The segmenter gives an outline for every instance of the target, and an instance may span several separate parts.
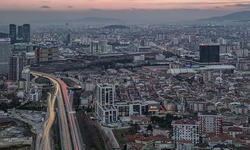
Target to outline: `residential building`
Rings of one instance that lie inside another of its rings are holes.
[[[117,121],[118,113],[117,108],[114,104],[115,94],[115,86],[111,84],[98,84],[97,87],[97,96],[96,105],[96,109],[95,111],[98,116],[102,121],[103,124],[109,124]]]
[[[191,143],[196,144],[199,142],[199,123],[197,121],[191,120],[180,120],[176,121],[172,121],[173,133],[172,139],[176,142],[184,140],[186,141],[190,141]]]
[[[10,62],[9,66],[10,70],[9,75],[9,79],[13,81],[18,81],[20,78],[21,80],[23,67],[24,66],[23,61],[23,56],[21,55],[13,55],[11,56],[10,57]]]
[[[97,55],[103,54],[112,53],[112,46],[107,44],[107,41],[93,41],[91,42],[90,43],[90,54]]]
[[[32,87],[30,90],[30,99],[28,100],[35,102],[37,102],[41,101],[42,95],[42,89],[38,87]]]
[[[8,75],[9,73],[9,65],[11,53],[11,49],[10,44],[11,39],[9,38],[5,38],[7,39],[0,39],[0,74],[3,74]]]
[[[23,26],[18,26],[18,37],[19,39],[23,38]]]
[[[14,24],[10,24],[9,27],[9,36],[11,40],[11,44],[14,44],[16,41],[16,25]]]
[[[24,24],[23,27],[23,42],[28,43],[30,42],[30,24]]]
[[[40,47],[42,48],[38,48],[35,50],[35,54],[36,62],[42,62],[55,61],[59,59],[59,49],[56,47]]]
[[[30,81],[30,70],[28,69],[24,69],[22,72],[22,78],[25,79],[25,91],[26,93],[29,92],[30,88],[30,84],[31,86]]]
[[[185,140],[181,140],[177,142],[176,147],[177,147],[176,150],[193,150],[194,148],[194,143],[192,143],[192,141]]]
[[[222,133],[222,116],[218,114],[216,113],[218,112],[199,112],[198,114],[199,128],[199,132],[202,133],[216,133],[214,134],[218,135]]]

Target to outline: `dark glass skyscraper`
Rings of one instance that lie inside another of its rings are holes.
[[[18,38],[23,38],[23,26],[18,26]]]
[[[203,44],[201,45],[200,46],[200,62],[203,63],[213,63],[220,62],[220,47],[219,45],[211,44]]]
[[[24,24],[23,27],[23,42],[30,42],[30,24]]]
[[[16,41],[16,25],[14,24],[10,24],[9,27],[9,36],[11,40],[11,44],[14,44]]]

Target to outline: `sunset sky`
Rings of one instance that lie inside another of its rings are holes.
[[[80,10],[103,9],[107,10],[122,9],[224,9],[235,10],[246,9],[250,8],[250,0],[192,0],[1,0],[0,5],[0,10],[23,10],[42,11],[50,9],[56,11],[65,11]]]
[[[0,24],[15,23],[20,23],[35,22],[43,20],[68,20],[81,19],[87,17],[94,17],[115,18],[123,20],[138,21],[163,22],[179,21],[192,20],[225,15],[236,12],[243,11],[250,11],[250,0],[0,0]]]

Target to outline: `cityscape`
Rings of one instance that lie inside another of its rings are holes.
[[[7,18],[0,19],[0,150],[250,150],[250,144],[250,9],[250,0],[235,2],[229,0],[207,1],[202,0],[186,1],[179,0],[175,1],[169,0],[163,3],[159,0],[143,2],[139,0],[119,3],[112,0],[98,0],[85,2],[91,9],[76,0],[69,2],[50,1],[36,2],[27,1],[27,7],[17,2],[14,6],[11,1],[2,3],[0,12],[9,14]],[[30,14],[25,17],[23,9]],[[83,17],[77,18],[81,12]],[[51,12],[51,16],[46,15]]]

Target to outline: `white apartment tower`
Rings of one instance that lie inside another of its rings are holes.
[[[187,120],[189,121],[183,120],[174,120],[176,121],[172,121],[173,130],[173,134],[172,139],[176,142],[184,140],[189,141],[190,141],[194,144],[200,143],[199,142],[199,125],[197,121],[193,121]]]
[[[115,85],[109,84],[98,84],[97,87],[97,94],[96,109],[95,111],[96,113],[102,121],[102,123],[107,124],[112,123],[117,121],[118,113],[117,108],[114,104],[115,94]]]

